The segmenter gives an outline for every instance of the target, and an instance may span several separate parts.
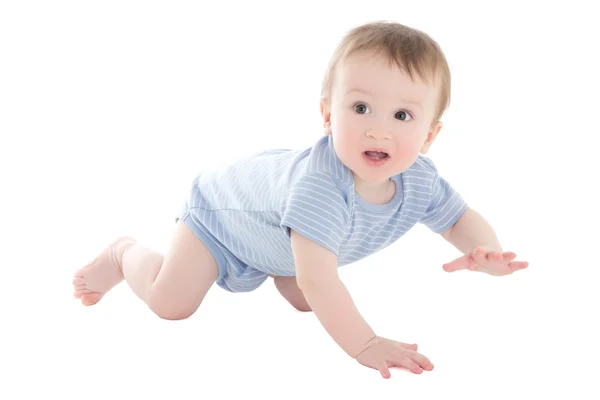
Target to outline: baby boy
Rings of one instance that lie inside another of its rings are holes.
[[[272,277],[279,292],[299,311],[312,311],[341,349],[364,366],[378,370],[385,379],[391,377],[389,367],[402,367],[417,374],[434,369],[431,361],[417,351],[417,345],[399,342],[378,336],[361,316],[337,273],[339,267],[362,259],[392,244],[418,223],[422,223],[460,250],[464,255],[442,266],[445,271],[470,270],[501,276],[526,268],[529,263],[516,261],[516,253],[503,251],[492,228],[440,175],[433,162],[425,156],[442,128],[441,118],[450,100],[450,72],[445,58],[437,43],[425,33],[397,23],[375,22],[353,28],[342,40],[333,54],[323,82],[320,106],[325,133],[309,148],[298,150],[267,150],[247,157],[226,167],[203,172],[194,179],[183,209],[176,219],[176,228],[168,251],[164,255],[141,244],[131,237],[120,237],[108,246],[90,263],[77,271],[73,280],[75,295],[85,305],[94,305],[114,286],[125,280],[134,293],[159,317],[167,319],[186,319],[197,310],[213,283],[231,292],[247,292],[255,289]]]

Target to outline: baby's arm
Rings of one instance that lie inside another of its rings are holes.
[[[335,254],[292,230],[291,235],[291,243],[296,265],[297,284],[302,291],[307,302],[323,326],[338,345],[349,355],[354,358],[363,350],[369,341],[376,337],[375,333],[362,317],[358,311],[348,291],[338,276],[337,261]]]
[[[472,209],[468,208],[454,226],[442,233],[442,237],[462,252],[463,256],[457,258],[451,262],[443,264],[443,269],[447,272],[453,272],[461,270],[467,270],[484,272],[494,276],[503,276],[528,267],[529,262],[515,261],[516,253],[503,250],[494,230],[481,214]]]
[[[452,227],[442,234],[442,237],[464,254],[467,254],[476,248],[482,246],[501,253],[503,252],[502,247],[494,230],[481,214],[469,207]]]
[[[379,370],[383,378],[390,378],[390,367],[399,367],[407,369],[416,374],[420,374],[425,370],[429,371],[433,370],[433,365],[429,359],[416,351],[418,345],[399,342],[378,336],[365,321],[356,308],[352,299],[345,286],[339,278],[337,270],[337,258],[334,253],[292,230],[291,235],[291,243],[296,265],[297,282],[306,300],[321,323],[337,344],[350,356],[364,366]]]

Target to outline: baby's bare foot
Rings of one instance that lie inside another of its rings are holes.
[[[121,262],[123,253],[127,247],[137,242],[133,238],[129,237],[120,237],[103,250],[93,261],[76,272],[73,279],[74,293],[75,298],[80,298],[83,305],[89,306],[95,304],[111,289],[124,279],[123,275]]]

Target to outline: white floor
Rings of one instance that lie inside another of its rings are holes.
[[[0,210],[3,261],[0,280],[0,335],[0,398],[123,399],[229,399],[259,395],[265,399],[348,398],[475,399],[600,398],[597,382],[599,355],[598,226],[600,221],[594,187],[600,167],[596,148],[598,65],[593,56],[591,13],[570,3],[570,8],[519,6],[519,13],[505,2],[482,10],[457,4],[374,2],[314,8],[303,18],[286,16],[275,7],[276,18],[252,8],[229,15],[230,26],[204,9],[180,9],[170,3],[163,9],[140,2],[104,2],[95,9],[80,2],[41,3],[28,9],[24,4],[0,6],[0,44],[4,46],[0,87],[2,140],[0,170],[3,192]],[[436,369],[418,376],[398,369],[389,380],[349,359],[329,338],[312,313],[297,313],[278,294],[270,281],[254,293],[232,295],[215,286],[195,316],[178,323],[157,318],[122,283],[94,307],[84,308],[72,296],[71,275],[118,235],[126,233],[164,252],[187,185],[195,172],[263,148],[285,148],[309,145],[321,134],[318,107],[319,81],[333,46],[346,29],[371,19],[393,19],[430,31],[446,50],[454,73],[453,102],[442,133],[430,154],[443,174],[495,228],[503,246],[531,264],[528,269],[502,279],[472,272],[444,273],[441,265],[461,255],[450,244],[420,226],[385,251],[340,271],[361,313],[380,335],[420,345],[420,351],[433,361]],[[286,40],[276,50],[268,40]],[[248,56],[262,62],[243,64]],[[230,50],[239,41],[241,54]],[[342,19],[341,10],[354,12]]]
[[[62,256],[55,250],[51,257],[31,256],[31,260],[48,271],[28,274],[22,283],[13,282],[3,306],[8,317],[3,360],[9,368],[3,391],[15,387],[22,394],[58,393],[63,398],[140,398],[147,397],[202,398],[205,392],[220,392],[210,398],[230,398],[256,393],[265,398],[279,398],[284,390],[287,398],[298,399],[310,396],[366,396],[399,394],[425,398],[536,398],[556,394],[563,398],[592,398],[598,351],[597,307],[598,297],[591,271],[586,274],[558,271],[559,263],[535,246],[523,241],[531,268],[510,277],[496,278],[470,272],[446,274],[438,264],[454,253],[445,244],[423,232],[413,235],[393,250],[358,265],[345,267],[342,274],[361,312],[379,334],[404,342],[416,342],[436,368],[419,376],[396,369],[389,381],[348,358],[327,336],[312,313],[297,313],[278,295],[270,281],[255,293],[232,295],[215,286],[196,315],[186,321],[165,321],[154,316],[122,283],[98,305],[86,309],[70,297],[68,266],[83,258],[84,250]],[[88,250],[101,240],[92,236],[86,241],[65,240],[64,248],[79,244]]]

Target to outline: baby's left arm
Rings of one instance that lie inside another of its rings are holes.
[[[485,219],[477,212],[469,207],[452,227],[442,234],[442,236],[464,254],[469,253],[477,247],[483,246],[490,250],[493,250],[501,253],[503,251],[496,234],[493,229]]]
[[[442,233],[442,237],[463,253],[464,255],[443,266],[445,271],[452,272],[464,269],[483,272],[496,276],[507,275],[528,266],[527,262],[515,262],[516,254],[512,252],[504,252],[493,229],[485,219],[475,210],[468,208],[453,227]]]

